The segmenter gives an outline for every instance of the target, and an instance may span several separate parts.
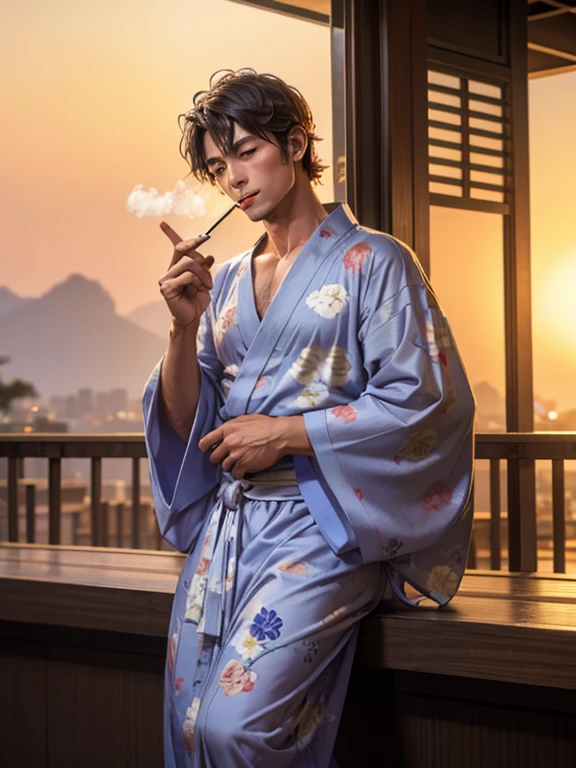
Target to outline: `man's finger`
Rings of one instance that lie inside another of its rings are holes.
[[[218,464],[222,462],[229,454],[229,449],[222,443],[215,447],[210,456],[209,461],[213,464]]]
[[[165,233],[174,245],[176,245],[183,240],[175,231],[170,225],[163,221],[160,223],[160,227],[164,233]]]
[[[204,452],[222,440],[222,432],[221,427],[217,429],[209,432],[199,441],[198,446]]]
[[[242,479],[247,471],[244,467],[245,466],[241,464],[238,462],[233,466],[232,471],[232,475],[237,479]]]

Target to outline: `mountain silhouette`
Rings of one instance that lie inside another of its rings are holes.
[[[99,391],[120,387],[127,388],[130,397],[139,397],[150,372],[166,350],[168,337],[162,338],[143,329],[129,320],[116,314],[113,299],[100,284],[79,274],[72,274],[64,281],[52,287],[47,293],[0,317],[0,354],[11,358],[2,368],[2,376],[5,381],[18,377],[31,382],[42,396],[73,394],[82,386]]]
[[[170,324],[170,314],[165,301],[160,300],[138,307],[124,317],[140,327],[160,337],[168,339]]]
[[[19,296],[5,286],[0,286],[0,316],[18,309],[34,300],[33,298],[27,298]]]

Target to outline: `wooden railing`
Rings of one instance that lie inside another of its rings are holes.
[[[90,484],[91,546],[102,546],[108,544],[109,504],[102,499],[102,458],[121,458],[130,459],[132,463],[131,534],[131,547],[137,549],[141,546],[140,525],[142,507],[140,489],[140,459],[147,457],[143,434],[12,434],[0,435],[0,457],[8,457],[7,489],[8,541],[15,542],[19,541],[18,520],[18,485],[22,458],[45,457],[48,461],[48,544],[61,544],[61,516],[62,460],[68,458],[90,458]],[[34,543],[35,495],[34,486],[28,485],[26,489],[26,541]],[[117,532],[122,530],[123,508],[117,509]]]
[[[508,486],[506,490],[508,503],[508,562],[510,571],[536,571],[538,566],[535,467],[536,460],[549,460],[552,464],[552,516],[553,570],[557,573],[566,573],[565,460],[576,460],[576,432],[539,432],[533,433],[498,433],[476,434],[476,460],[486,459],[490,461],[490,569],[501,570],[501,503],[500,462],[504,460],[507,464]]]
[[[513,571],[536,571],[538,566],[536,511],[535,462],[544,459],[552,462],[553,570],[558,573],[566,573],[566,543],[565,460],[576,460],[576,432],[490,433],[476,435],[476,459],[490,461],[490,520],[490,569],[502,569],[500,462],[506,460],[508,469],[508,486],[505,490],[508,501],[508,570]],[[90,536],[93,547],[110,545],[109,529],[110,505],[102,499],[102,458],[124,458],[132,461],[131,510],[130,519],[130,546],[135,549],[141,548],[141,516],[149,500],[143,501],[140,492],[140,459],[147,457],[143,434],[0,434],[0,456],[8,460],[7,491],[8,541],[19,542],[19,516],[18,485],[26,482],[21,477],[22,458],[45,457],[48,461],[48,544],[61,544],[61,524],[62,460],[68,458],[90,458]],[[26,541],[34,543],[35,487],[30,483],[26,488]],[[115,519],[115,534],[112,544],[121,547],[125,507],[120,503],[114,505]],[[160,536],[156,530],[155,547],[160,548]],[[473,548],[469,567],[476,567]]]

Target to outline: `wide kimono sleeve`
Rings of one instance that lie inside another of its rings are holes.
[[[449,325],[418,262],[406,246],[393,245],[404,260],[392,270],[374,268],[361,304],[359,334],[367,385],[356,399],[335,407],[305,412],[305,426],[315,457],[295,457],[297,473],[313,515],[334,549],[344,552],[357,547],[364,562],[386,561],[392,584],[403,599],[405,581],[443,605],[458,589],[464,571],[471,532],[475,401]]]
[[[160,402],[160,374],[164,356],[155,366],[144,388],[142,399],[147,452],[149,463],[151,487],[159,528],[163,537],[181,552],[187,552],[196,538],[213,498],[213,491],[218,482],[218,468],[209,462],[209,454],[198,449],[198,442],[205,434],[214,428],[220,403],[218,384],[221,378],[222,365],[216,353],[213,340],[213,299],[202,317],[198,335],[198,360],[201,377],[200,394],[196,414],[187,444],[172,428],[165,417]]]

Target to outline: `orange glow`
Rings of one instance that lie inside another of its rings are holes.
[[[534,324],[539,327],[539,332],[549,339],[551,344],[561,353],[567,356],[576,352],[576,336],[575,332],[576,318],[575,302],[576,282],[576,250],[569,256],[552,261],[547,272],[543,276],[535,292],[535,301],[533,302]]]

